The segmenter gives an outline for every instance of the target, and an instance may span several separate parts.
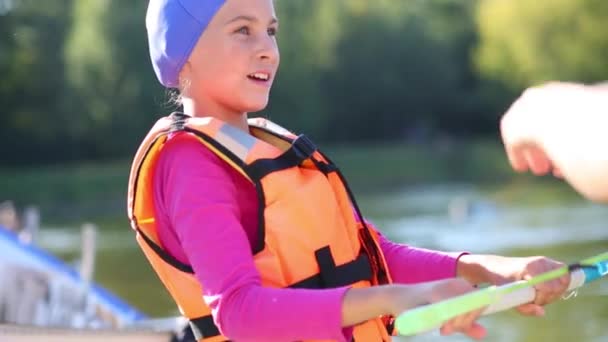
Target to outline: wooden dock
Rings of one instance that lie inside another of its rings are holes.
[[[15,210],[10,204],[0,203],[0,287],[0,342],[139,342],[171,342],[192,340],[187,333],[187,321],[182,317],[149,318],[114,295],[104,290],[93,281],[96,245],[96,227],[90,224],[82,225],[81,254],[77,263],[79,267],[74,267],[32,243],[39,228],[39,215],[36,209],[27,210],[23,217],[23,225],[19,224]]]
[[[37,342],[41,341],[50,342],[170,342],[172,338],[172,334],[165,332],[127,330],[123,331],[117,330],[84,330],[53,328],[44,328],[32,326],[0,324],[0,342]]]

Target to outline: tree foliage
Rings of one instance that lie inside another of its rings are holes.
[[[499,80],[513,88],[520,88],[533,84],[556,79],[583,82],[596,82],[608,79],[608,31],[606,27],[608,20],[608,2],[601,0],[538,0],[534,1],[518,0],[486,0],[481,2],[478,11],[478,23],[480,35],[480,44],[477,50],[476,59],[479,70],[487,77]]]
[[[608,2],[601,0],[407,0],[359,0],[337,1],[315,0],[276,0],[280,22],[279,39],[282,61],[269,106],[262,114],[298,132],[305,132],[316,140],[342,142],[381,140],[423,140],[441,134],[464,137],[495,134],[497,118],[516,90],[530,84],[549,79],[594,81],[608,77],[608,39],[604,26],[608,15]],[[46,163],[85,159],[131,157],[140,140],[157,118],[175,109],[168,102],[167,92],[157,82],[150,64],[144,21],[147,0],[0,0],[0,118],[0,143],[11,148],[3,149],[2,158],[4,164]]]

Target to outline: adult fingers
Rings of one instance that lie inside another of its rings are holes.
[[[506,151],[508,159],[513,169],[518,172],[526,172],[528,169],[528,162],[524,154],[524,148],[520,146],[505,146]]]
[[[548,173],[551,169],[551,163],[549,159],[546,155],[543,150],[536,146],[527,146],[524,151],[524,156],[528,164],[531,171],[536,175],[544,175]]]

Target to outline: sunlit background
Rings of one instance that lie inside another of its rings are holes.
[[[400,242],[435,249],[511,255],[545,255],[572,262],[608,249],[608,208],[585,201],[559,180],[515,174],[509,167],[499,139],[498,120],[524,88],[551,80],[595,82],[608,80],[608,0],[276,0],[282,64],[267,110],[259,114],[312,138],[338,162],[357,194],[364,213],[392,238]],[[176,309],[137,246],[126,216],[126,187],[131,160],[141,139],[158,118],[176,109],[167,91],[158,85],[149,61],[144,23],[147,0],[0,0],[0,203],[0,226],[20,228],[26,207],[40,211],[40,229],[33,242],[71,262],[80,256],[80,226],[87,221],[99,227],[94,280],[152,317],[177,315]],[[490,341],[608,341],[608,284],[599,282],[580,291],[578,297],[551,305],[545,318],[530,319],[506,312],[482,320],[490,328]],[[431,334],[411,339],[417,341],[457,341],[460,337],[441,338]]]

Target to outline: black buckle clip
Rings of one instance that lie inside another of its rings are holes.
[[[191,116],[181,113],[175,112],[170,115],[171,120],[171,126],[170,131],[173,132],[180,131],[184,129],[187,121],[190,117]]]
[[[303,134],[301,134],[293,141],[292,146],[293,149],[299,159],[304,160],[310,158],[317,149],[316,145],[306,136]]]

